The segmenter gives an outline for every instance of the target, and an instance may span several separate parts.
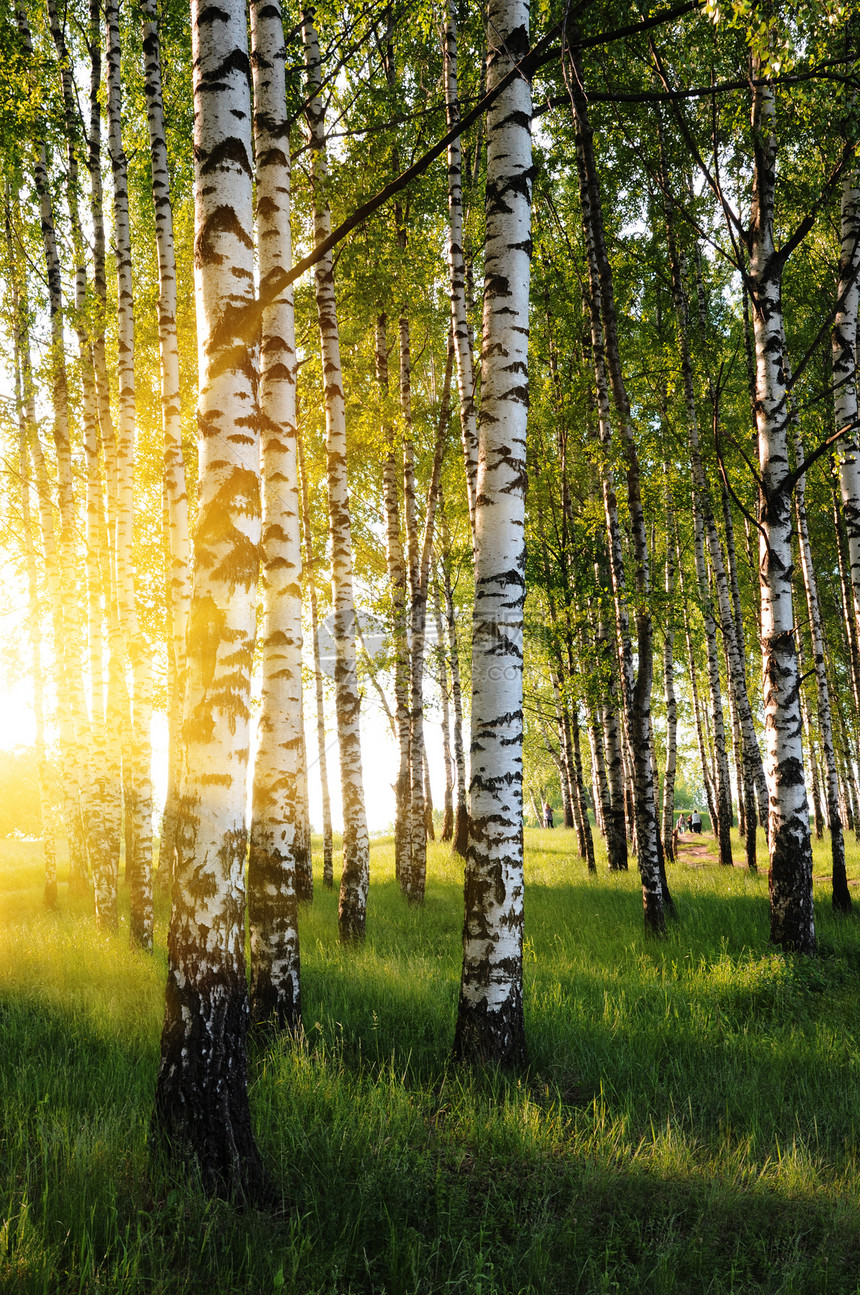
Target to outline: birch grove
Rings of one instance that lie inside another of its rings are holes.
[[[79,8],[16,0],[3,63],[3,229],[0,265],[2,520],[10,603],[21,612],[2,659],[20,657],[38,782],[46,906],[89,912],[103,935],[151,952],[167,941],[168,972],[153,1144],[195,1161],[206,1189],[263,1199],[267,1184],[247,1096],[247,1029],[302,1037],[301,924],[337,923],[341,975],[375,957],[374,904],[389,892],[412,930],[423,931],[449,868],[464,880],[462,960],[452,1051],[457,1063],[523,1063],[528,851],[555,853],[569,877],[642,894],[645,940],[661,940],[671,919],[696,921],[672,895],[687,866],[741,869],[777,951],[815,955],[815,899],[826,851],[832,908],[849,914],[860,836],[860,468],[857,389],[860,217],[852,24],[837,32],[832,6],[702,12],[686,4],[531,13],[526,0],[353,10],[194,0],[190,33],[156,0]]]

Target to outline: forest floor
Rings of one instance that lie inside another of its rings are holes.
[[[166,899],[159,896],[156,953],[150,957],[128,950],[127,903],[119,936],[103,936],[61,875],[59,913],[42,911],[37,844],[0,840],[0,1291],[45,1293],[307,1295],[567,1295],[574,1292],[842,1293],[860,1291],[860,921],[833,916],[827,883],[827,842],[816,843],[817,959],[786,957],[768,946],[767,872],[718,868],[709,836],[697,841],[668,872],[680,919],[661,942],[645,939],[637,875],[585,872],[568,831],[526,831],[525,1007],[530,1067],[517,1075],[460,1071],[450,1061],[461,952],[462,870],[443,844],[431,846],[424,909],[406,908],[394,882],[391,840],[374,843],[366,945],[345,951],[336,939],[336,895],[321,887],[301,920],[304,1035],[251,1048],[251,1102],[259,1144],[283,1205],[271,1214],[204,1199],[192,1176],[151,1165],[146,1143],[157,1065],[165,973]],[[860,848],[851,840],[848,861],[852,882],[860,881]]]

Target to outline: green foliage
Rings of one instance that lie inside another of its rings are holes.
[[[855,927],[830,915],[824,876],[817,887],[822,955],[814,964],[766,949],[767,878],[711,865],[670,869],[682,921],[660,945],[641,935],[641,898],[635,873],[588,877],[570,852],[572,833],[527,833],[526,1014],[531,1068],[517,1076],[457,1072],[448,1065],[459,972],[461,877],[445,846],[430,846],[428,898],[421,912],[402,905],[394,879],[391,841],[374,845],[367,946],[346,951],[336,943],[336,896],[321,889],[302,919],[305,1036],[252,1049],[252,1104],[261,1147],[282,1206],[272,1215],[205,1200],[189,1172],[183,1181],[148,1160],[147,1143],[165,971],[163,898],[155,958],[129,952],[125,921],[117,939],[99,934],[61,882],[61,915],[38,915],[40,894],[34,847],[9,843],[2,850],[0,956],[0,1289],[18,1292],[78,1291],[346,1294],[364,1292],[561,1295],[640,1288],[652,1292],[847,1292],[856,1287],[860,1120],[852,1100],[860,1039],[860,951]],[[849,875],[860,878],[860,852],[849,847]]]

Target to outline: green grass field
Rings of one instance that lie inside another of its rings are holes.
[[[572,851],[573,833],[527,831],[525,995],[530,1068],[519,1076],[459,1072],[449,1064],[460,961],[461,873],[444,846],[430,846],[427,903],[421,912],[405,908],[394,884],[391,842],[374,845],[367,944],[358,952],[338,947],[335,896],[321,890],[301,921],[304,1040],[283,1039],[251,1056],[251,1095],[259,1142],[284,1204],[275,1217],[202,1198],[190,1172],[179,1181],[148,1164],[147,1131],[156,1074],[164,978],[166,913],[162,907],[153,959],[128,950],[126,924],[116,939],[103,937],[60,879],[60,915],[43,913],[35,845],[0,841],[0,1290],[19,1292],[184,1292],[310,1295],[559,1292],[860,1292],[860,921],[835,919],[829,908],[827,843],[816,846],[818,960],[785,958],[768,947],[767,878],[706,863],[669,869],[681,921],[661,944],[645,940],[637,874],[588,876]],[[851,843],[848,875],[860,879],[860,851]]]

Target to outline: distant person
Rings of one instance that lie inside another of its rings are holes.
[[[694,809],[690,817],[690,821],[691,831],[696,834],[701,834],[702,828],[702,819],[697,809]]]
[[[677,831],[679,835],[685,834],[687,830],[686,821],[682,813],[679,817],[677,825]]]
[[[554,827],[553,814],[552,808],[548,801],[545,801],[543,805],[543,827],[551,829]]]

